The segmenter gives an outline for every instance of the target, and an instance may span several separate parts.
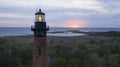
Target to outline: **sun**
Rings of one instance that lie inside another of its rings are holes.
[[[79,20],[70,20],[66,23],[69,23],[65,26],[67,27],[72,28],[82,28],[83,26],[83,22]]]
[[[73,28],[81,28],[82,25],[79,23],[73,22],[69,24],[68,27]]]
[[[80,28],[80,24],[71,24],[70,27],[73,28]]]

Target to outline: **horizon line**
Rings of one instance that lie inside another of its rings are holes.
[[[120,28],[120,27],[80,27],[76,28],[73,28],[73,29],[86,28]],[[0,27],[1,28],[32,28],[30,27],[15,27],[11,26],[13,27],[9,26],[11,27]],[[71,28],[73,27],[48,27],[51,28]]]

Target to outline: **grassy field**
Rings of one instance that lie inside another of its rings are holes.
[[[110,32],[104,33],[106,32],[100,33],[89,33],[91,32],[85,34],[88,34],[85,36],[81,36],[67,37],[63,37],[51,36],[47,37],[48,53],[49,57],[48,62],[49,60],[49,67],[120,67],[120,36],[119,32]],[[33,36],[29,35],[31,36],[16,36],[0,37],[0,67],[32,67],[32,57],[33,39],[34,39]]]

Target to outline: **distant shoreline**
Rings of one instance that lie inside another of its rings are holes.
[[[70,37],[73,36],[71,37],[76,36],[120,36],[120,32],[115,31],[103,32],[86,32],[78,31],[72,30],[74,31],[69,31],[65,32],[63,31],[49,32],[47,34],[48,38],[50,36],[58,36],[62,37],[62,36],[66,37]],[[7,35],[10,36],[33,36],[33,34],[22,34],[20,35]],[[1,37],[7,37],[5,36],[0,36]]]
[[[102,33],[103,32],[120,32],[120,28],[50,28],[50,29],[47,34],[49,35],[47,36],[63,36],[61,35],[66,36],[64,35],[71,36],[79,36],[91,33],[95,33],[98,32],[96,33],[100,32]],[[7,27],[9,28],[5,27],[7,28],[1,28],[0,26],[0,37],[7,36],[17,36],[28,35],[32,35],[33,33],[29,27],[25,28],[26,27],[20,28],[21,27],[14,28],[16,27],[12,28],[14,27],[11,28]]]

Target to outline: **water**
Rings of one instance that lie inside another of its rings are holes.
[[[24,35],[28,35],[33,34],[33,33],[30,28],[20,28],[16,27],[18,28],[14,27],[5,27],[3,28],[4,27],[0,28],[0,36],[13,36]],[[57,32],[62,31],[75,30],[77,30],[87,32],[102,32],[115,31],[119,31],[120,33],[120,28],[76,28],[78,29],[72,28],[49,28],[51,29],[47,32],[54,32],[59,31]],[[67,32],[65,33],[58,33],[56,34],[48,33],[48,36],[74,36],[85,35],[81,33],[75,33]]]
[[[85,32],[103,32],[116,31],[120,32],[120,28],[51,28],[50,32],[51,31],[62,31],[73,30],[77,30]]]
[[[14,27],[10,28],[6,27],[4,28],[0,28],[0,36],[12,36],[25,35],[34,34],[32,33],[30,28],[16,28]]]
[[[66,32],[62,33],[53,33],[55,34],[51,33],[46,34],[49,36],[70,36],[68,37],[73,36],[82,36],[86,34],[82,33],[75,33],[69,32]]]

